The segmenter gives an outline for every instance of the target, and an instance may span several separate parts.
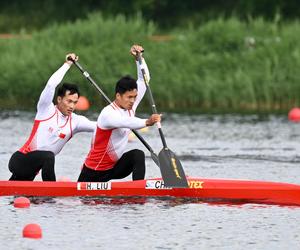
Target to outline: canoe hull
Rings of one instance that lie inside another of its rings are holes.
[[[300,206],[300,185],[281,183],[260,181],[240,180],[218,179],[192,178],[188,178],[189,188],[167,188],[161,179],[155,179],[135,181],[108,182],[104,183],[87,183],[67,182],[15,181],[0,181],[0,196],[17,196],[21,195],[28,196],[44,196],[51,197],[74,196],[111,197],[165,197],[194,198],[204,200],[215,200],[248,203],[255,203]]]

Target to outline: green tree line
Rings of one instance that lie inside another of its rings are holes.
[[[247,22],[251,18],[262,17],[266,20],[272,20],[278,15],[284,20],[294,20],[300,18],[300,2],[297,0],[216,0],[184,0],[186,1],[176,0],[107,0],[38,0],[0,0],[0,33],[20,32],[21,31],[30,32],[57,23],[65,22],[85,18],[91,13],[101,11],[105,17],[112,17],[119,14],[123,14],[127,17],[134,16],[139,12],[146,21],[152,21],[162,29],[171,29],[175,26],[183,26],[191,23],[196,24],[202,23],[220,17],[225,18],[236,17]]]
[[[175,28],[158,37],[161,29],[152,22],[147,21],[139,15],[131,18],[121,15],[109,18],[95,12],[83,20],[78,20],[74,23],[56,24],[35,33],[30,37],[23,36],[13,39],[0,39],[0,66],[1,70],[0,87],[0,108],[34,109],[40,93],[49,77],[62,63],[67,52],[74,51],[80,56],[80,62],[90,73],[112,99],[115,82],[123,75],[130,74],[136,76],[136,69],[128,50],[133,43],[141,44],[146,48],[145,55],[151,74],[151,86],[158,106],[162,111],[185,112],[285,112],[295,105],[300,105],[300,53],[299,42],[300,26],[298,21],[281,22],[279,18],[269,21],[262,18],[254,18],[245,23],[237,18],[219,18],[208,21],[200,25],[192,24],[184,28]],[[74,66],[64,80],[78,83],[84,95],[88,96],[97,111],[104,103],[97,93],[86,81]],[[141,107],[144,110],[149,110],[148,102],[144,101]]]

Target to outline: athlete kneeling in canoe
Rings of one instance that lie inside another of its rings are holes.
[[[153,125],[161,120],[159,113],[152,115],[147,119],[142,119],[135,117],[135,112],[146,91],[146,87],[142,76],[141,68],[145,69],[148,79],[150,79],[148,68],[144,60],[140,66],[137,60],[137,53],[141,53],[144,49],[140,46],[134,44],[131,48],[130,53],[135,57],[137,66],[138,76],[137,81],[129,76],[122,77],[116,84],[115,93],[115,100],[101,111],[97,121],[97,125],[90,151],[85,161],[80,175],[78,179],[79,182],[105,182],[114,179],[119,179],[124,178],[132,173],[132,179],[137,180],[144,179],[145,173],[145,156],[143,151],[136,149],[126,152],[126,146],[128,142],[128,137],[131,129],[138,129]]]
[[[41,169],[42,181],[56,181],[54,166],[55,164],[55,155],[59,153],[63,147],[71,138],[75,134],[79,132],[93,132],[96,128],[96,123],[89,120],[84,116],[73,114],[73,112],[80,96],[78,88],[75,84],[65,83],[60,86],[57,91],[57,105],[54,105],[52,101],[57,87],[73,63],[73,62],[67,59],[65,63],[51,76],[42,92],[37,105],[37,111],[31,133],[29,138],[23,146],[13,154],[9,162],[9,169],[12,173],[10,180],[27,180],[32,181]],[[74,53],[66,55],[66,58],[70,57],[77,62],[78,57]]]

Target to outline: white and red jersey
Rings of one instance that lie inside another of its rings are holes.
[[[85,117],[74,113],[69,116],[63,115],[52,102],[55,93],[55,89],[62,80],[64,76],[70,67],[66,62],[62,67],[61,67],[51,76],[46,85],[46,86],[41,94],[37,107],[37,112],[32,130],[29,138],[23,146],[18,150],[21,152],[26,154],[26,153],[37,150],[48,151],[58,154],[69,139],[78,132],[93,132],[96,127],[96,123],[89,120]]]
[[[134,104],[132,110],[125,110],[121,108],[114,102],[104,108],[99,115],[97,122],[97,128],[94,134],[90,151],[84,163],[87,168],[101,171],[111,169],[124,153],[128,142],[128,136],[131,129],[139,129],[146,126],[146,119],[142,119],[135,117],[135,112],[138,105],[142,99],[146,91],[146,87],[142,76],[141,68],[144,68],[149,80],[150,78],[148,69],[144,59],[141,67],[137,61],[138,78],[137,82],[138,88],[138,93]]]

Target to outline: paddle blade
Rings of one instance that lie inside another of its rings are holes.
[[[160,167],[159,159],[157,155],[153,152],[151,152],[151,156],[153,160],[158,167]]]
[[[159,157],[160,168],[163,180],[164,180],[164,185],[168,187],[183,188],[189,188],[188,183],[182,166],[176,155],[170,150],[166,148],[163,148],[160,152],[158,157]]]

